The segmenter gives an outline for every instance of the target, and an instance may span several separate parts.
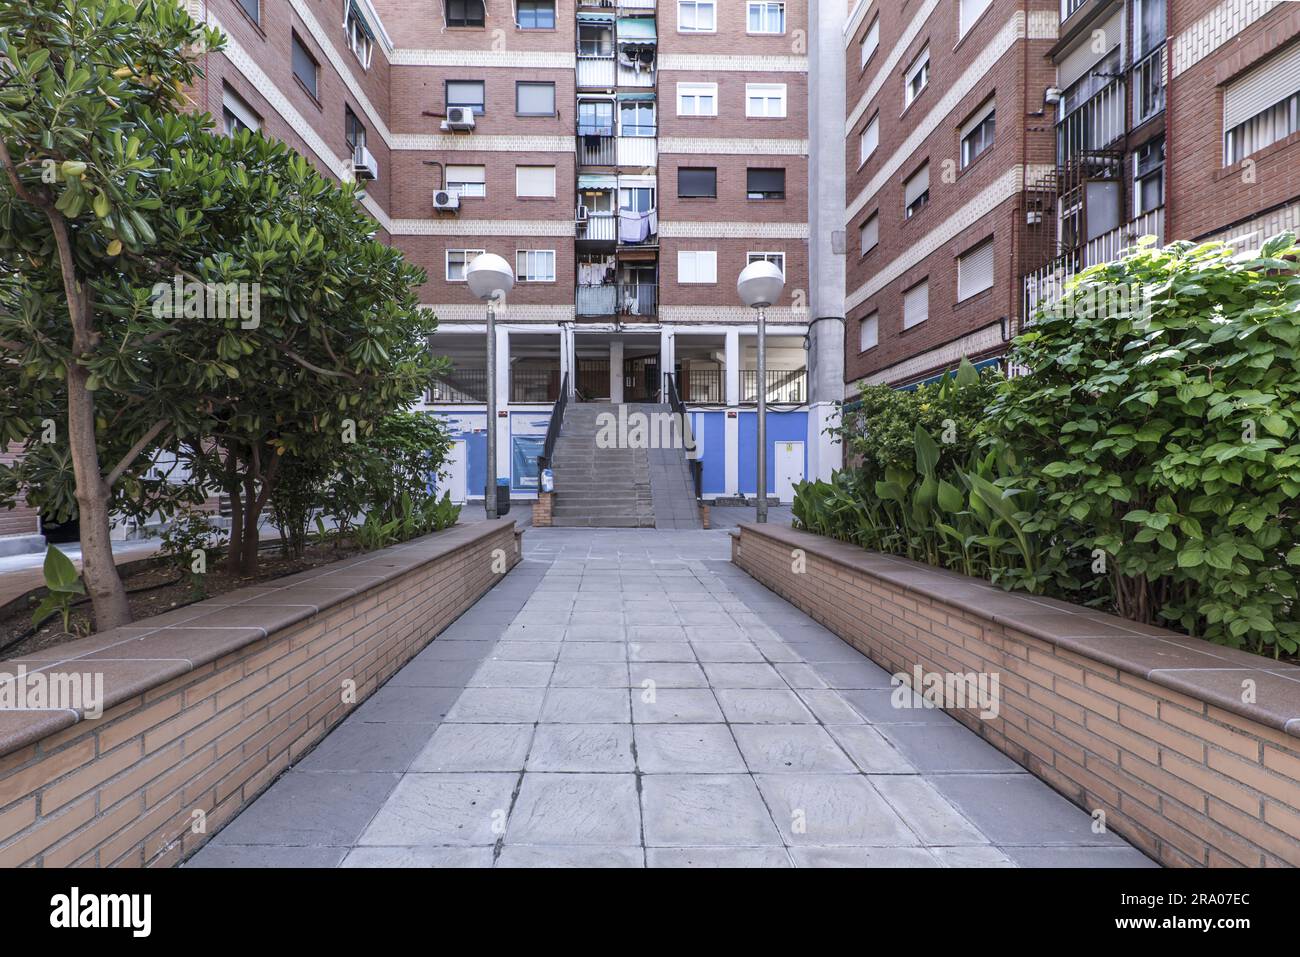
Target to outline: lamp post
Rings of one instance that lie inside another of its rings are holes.
[[[767,479],[766,456],[766,374],[765,309],[778,299],[784,287],[784,278],[781,270],[771,261],[761,260],[750,264],[740,273],[737,284],[738,293],[743,303],[757,311],[757,486],[758,493],[756,519],[759,524],[767,522],[767,508],[766,489]]]
[[[495,313],[514,284],[514,275],[507,261],[495,254],[485,253],[477,256],[466,266],[465,279],[472,293],[486,304],[487,324],[487,373],[486,377],[487,431],[487,486],[485,492],[486,518],[490,520],[497,518],[497,423]]]

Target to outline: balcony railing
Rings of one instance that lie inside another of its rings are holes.
[[[656,166],[657,160],[657,141],[653,127],[645,127],[637,131],[639,135],[618,137],[617,148],[617,162],[619,166],[649,168]]]
[[[580,220],[577,224],[577,239],[593,242],[615,243],[617,239],[617,216],[607,213],[600,214],[589,214],[586,220]]]
[[[576,312],[579,317],[623,316],[640,317],[652,317],[656,314],[657,298],[657,285],[652,283],[610,283],[577,286],[575,298]]]
[[[1101,263],[1108,262],[1121,258],[1124,252],[1144,236],[1155,235],[1158,243],[1163,244],[1164,234],[1164,206],[1149,211],[1125,224],[1098,237],[1087,244],[1084,251],[1083,268]]]
[[[1132,126],[1136,127],[1161,113],[1165,108],[1165,46],[1160,44],[1135,64],[1130,72],[1133,95],[1133,115]]]
[[[585,130],[579,127],[576,146],[579,166],[616,166],[617,150],[617,138],[609,133],[593,130]]]
[[[703,404],[722,404],[726,402],[725,389],[725,377],[723,369],[709,368],[688,368],[678,379],[683,402]]]
[[[1123,78],[1116,78],[1065,116],[1057,125],[1057,153],[1058,165],[1064,166],[1074,157],[1103,150],[1125,134],[1126,128],[1126,84]]]
[[[657,283],[623,283],[618,285],[617,311],[620,316],[641,317],[654,317],[657,312]]]
[[[578,53],[577,58],[576,83],[578,88],[610,89],[616,85],[617,68],[615,54],[590,54]]]
[[[807,394],[807,369],[776,370],[768,369],[766,373],[766,401],[770,403],[795,404],[805,404]],[[741,404],[756,404],[758,392],[758,370],[741,370],[740,377],[741,394],[740,398]]]
[[[443,378],[433,382],[429,390],[427,400],[431,404],[482,404],[486,402],[487,374],[485,369],[460,369],[449,373]]]
[[[657,160],[657,142],[653,127],[636,128],[638,135],[615,136],[598,129],[585,130],[579,127],[576,145],[579,166],[596,166],[655,167]]]
[[[575,303],[577,316],[584,317],[612,316],[616,314],[618,298],[618,285],[613,283],[597,285],[579,285],[576,289]]]
[[[512,368],[510,375],[511,390],[510,401],[514,403],[554,403],[558,398],[560,393],[561,375],[558,366],[551,368],[536,368],[530,367]]]
[[[619,87],[636,88],[651,88],[655,87],[656,65],[653,61],[648,63],[640,60],[631,60],[624,56],[619,56],[617,67],[617,83]]]

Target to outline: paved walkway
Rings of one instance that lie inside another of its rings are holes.
[[[1093,834],[1089,817],[942,712],[891,707],[889,675],[729,563],[726,531],[531,529],[525,535],[525,561],[200,851],[189,866],[1039,866],[1056,865],[1153,866],[1114,834]]]

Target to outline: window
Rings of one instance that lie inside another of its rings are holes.
[[[864,35],[860,48],[861,67],[865,67],[879,47],[879,16],[871,24]]]
[[[609,136],[614,135],[614,102],[607,100],[583,101],[578,103],[578,135],[587,136]]]
[[[292,70],[294,75],[307,90],[313,98],[318,98],[318,63],[295,32],[292,36]]]
[[[679,116],[717,116],[717,96],[718,88],[716,83],[677,83],[677,112]]]
[[[678,32],[704,32],[709,33],[716,32],[716,5],[715,0],[678,0]]]
[[[963,36],[979,18],[990,5],[991,0],[960,0],[960,20],[959,35]]]
[[[361,63],[364,69],[369,69],[373,53],[374,35],[370,26],[359,11],[355,2],[349,0],[345,13],[344,27],[349,47]]]
[[[1300,43],[1296,43],[1228,85],[1224,91],[1225,165],[1232,165],[1295,133],[1300,130]]]
[[[860,236],[860,254],[865,255],[875,248],[879,241],[879,224],[878,213],[873,213],[862,225],[859,230]]]
[[[475,116],[484,114],[485,98],[485,88],[484,81],[447,80],[446,85],[446,106],[448,110],[455,107],[471,108]]]
[[[653,211],[655,207],[655,187],[647,185],[648,186],[624,186],[619,188],[619,209],[641,213]]]
[[[366,147],[366,129],[349,106],[345,105],[345,136],[350,151],[354,156],[359,147]]]
[[[223,129],[227,135],[233,135],[238,129],[246,129],[252,131],[260,129],[261,117],[236,93],[229,86],[223,85]]]
[[[684,198],[716,198],[716,168],[689,168],[683,167],[678,169],[678,196]]]
[[[1134,216],[1141,216],[1163,205],[1163,187],[1165,156],[1165,142],[1162,136],[1139,148],[1134,154]]]
[[[782,118],[786,116],[786,84],[778,84],[746,83],[746,117]]]
[[[554,282],[556,278],[556,255],[554,250],[519,250],[516,254],[516,276],[519,282]]]
[[[928,47],[917,58],[907,70],[905,74],[905,108],[911,105],[924,89],[928,86],[930,67]]]
[[[239,5],[248,16],[256,23],[260,23],[260,0],[239,0]]]
[[[785,200],[785,188],[786,172],[784,168],[748,168],[747,173],[747,200]]]
[[[461,198],[470,197],[482,198],[486,196],[485,165],[447,165],[446,170],[446,187],[448,192],[458,194]]]
[[[994,103],[990,102],[986,107],[981,110],[961,128],[961,165],[964,169],[994,144],[996,123]]]
[[[879,315],[877,311],[871,313],[863,318],[860,323],[859,352],[865,352],[878,345],[879,339],[878,333]]]
[[[519,29],[534,30],[555,29],[556,23],[555,0],[516,0],[516,22]]]
[[[860,165],[866,162],[879,146],[879,114],[873,117],[860,135]]]
[[[783,34],[785,30],[785,2],[769,2],[765,0],[758,2],[750,1],[747,6],[747,26],[748,32],[758,34]]]
[[[449,27],[484,27],[485,21],[484,0],[446,0],[446,22]]]
[[[958,279],[957,284],[957,301],[961,302],[992,288],[994,284],[994,240],[990,237],[957,258]]]
[[[464,282],[466,267],[475,257],[484,253],[484,249],[447,249],[446,254],[446,282]]]
[[[928,289],[928,280],[924,280],[904,293],[903,312],[903,329],[912,328],[928,320],[928,308],[929,304]]]
[[[556,168],[552,166],[516,166],[516,197],[545,197],[550,198],[556,196]]]
[[[717,256],[716,251],[700,251],[678,250],[678,284],[706,284],[717,283]]]
[[[910,219],[928,204],[929,198],[929,165],[928,161],[904,183],[905,217]]]
[[[655,103],[653,99],[624,99],[619,101],[620,135],[634,137],[652,137],[656,136],[655,111]]]
[[[764,261],[770,262],[777,266],[784,278],[785,272],[785,252],[749,252],[747,255],[747,265],[757,262]]]
[[[516,85],[516,114],[524,116],[555,116],[555,84],[551,82],[532,82],[518,81]]]

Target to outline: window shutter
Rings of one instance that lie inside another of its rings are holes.
[[[958,289],[957,298],[959,302],[969,298],[992,287],[994,283],[994,244],[991,238],[958,258]]]
[[[879,340],[878,329],[878,312],[874,312],[860,320],[860,344],[859,351],[864,352],[878,345]]]
[[[749,168],[747,172],[747,192],[783,192],[785,187],[785,169]]]
[[[960,15],[960,33],[964,35],[977,18],[987,9],[992,0],[961,0]]]
[[[864,161],[873,154],[879,145],[879,119],[877,114],[869,123],[863,132],[861,139],[861,161]]]
[[[861,252],[864,254],[874,248],[879,243],[879,231],[878,214],[873,214],[863,225],[860,230],[861,244]]]
[[[517,196],[530,196],[551,197],[555,196],[555,166],[517,166]]]
[[[904,329],[912,328],[928,319],[928,279],[904,293],[903,316],[903,325]]]
[[[861,57],[861,65],[865,65],[879,45],[879,16],[872,23],[864,37],[862,44]]]
[[[1062,89],[1067,89],[1088,73],[1117,46],[1124,35],[1123,26],[1124,6],[1120,5],[1114,14],[1105,24],[1098,27],[1107,39],[1107,49],[1101,54],[1094,52],[1090,34],[1085,34],[1082,41],[1059,62],[1057,84]]]
[[[929,189],[929,167],[928,162],[905,183],[905,206],[910,206],[923,194]]]
[[[485,183],[485,167],[477,165],[448,165],[446,178],[447,182],[470,183]]]
[[[1295,44],[1228,85],[1224,92],[1224,130],[1230,130],[1280,102],[1300,90],[1300,42]]]
[[[553,115],[555,111],[555,85],[548,83],[518,83],[517,88],[517,112],[524,114]]]
[[[678,192],[681,197],[716,197],[716,168],[678,168]]]
[[[990,100],[982,107],[961,127],[960,131],[959,138],[963,140],[973,131],[977,128],[995,111],[996,105],[995,100]]]

